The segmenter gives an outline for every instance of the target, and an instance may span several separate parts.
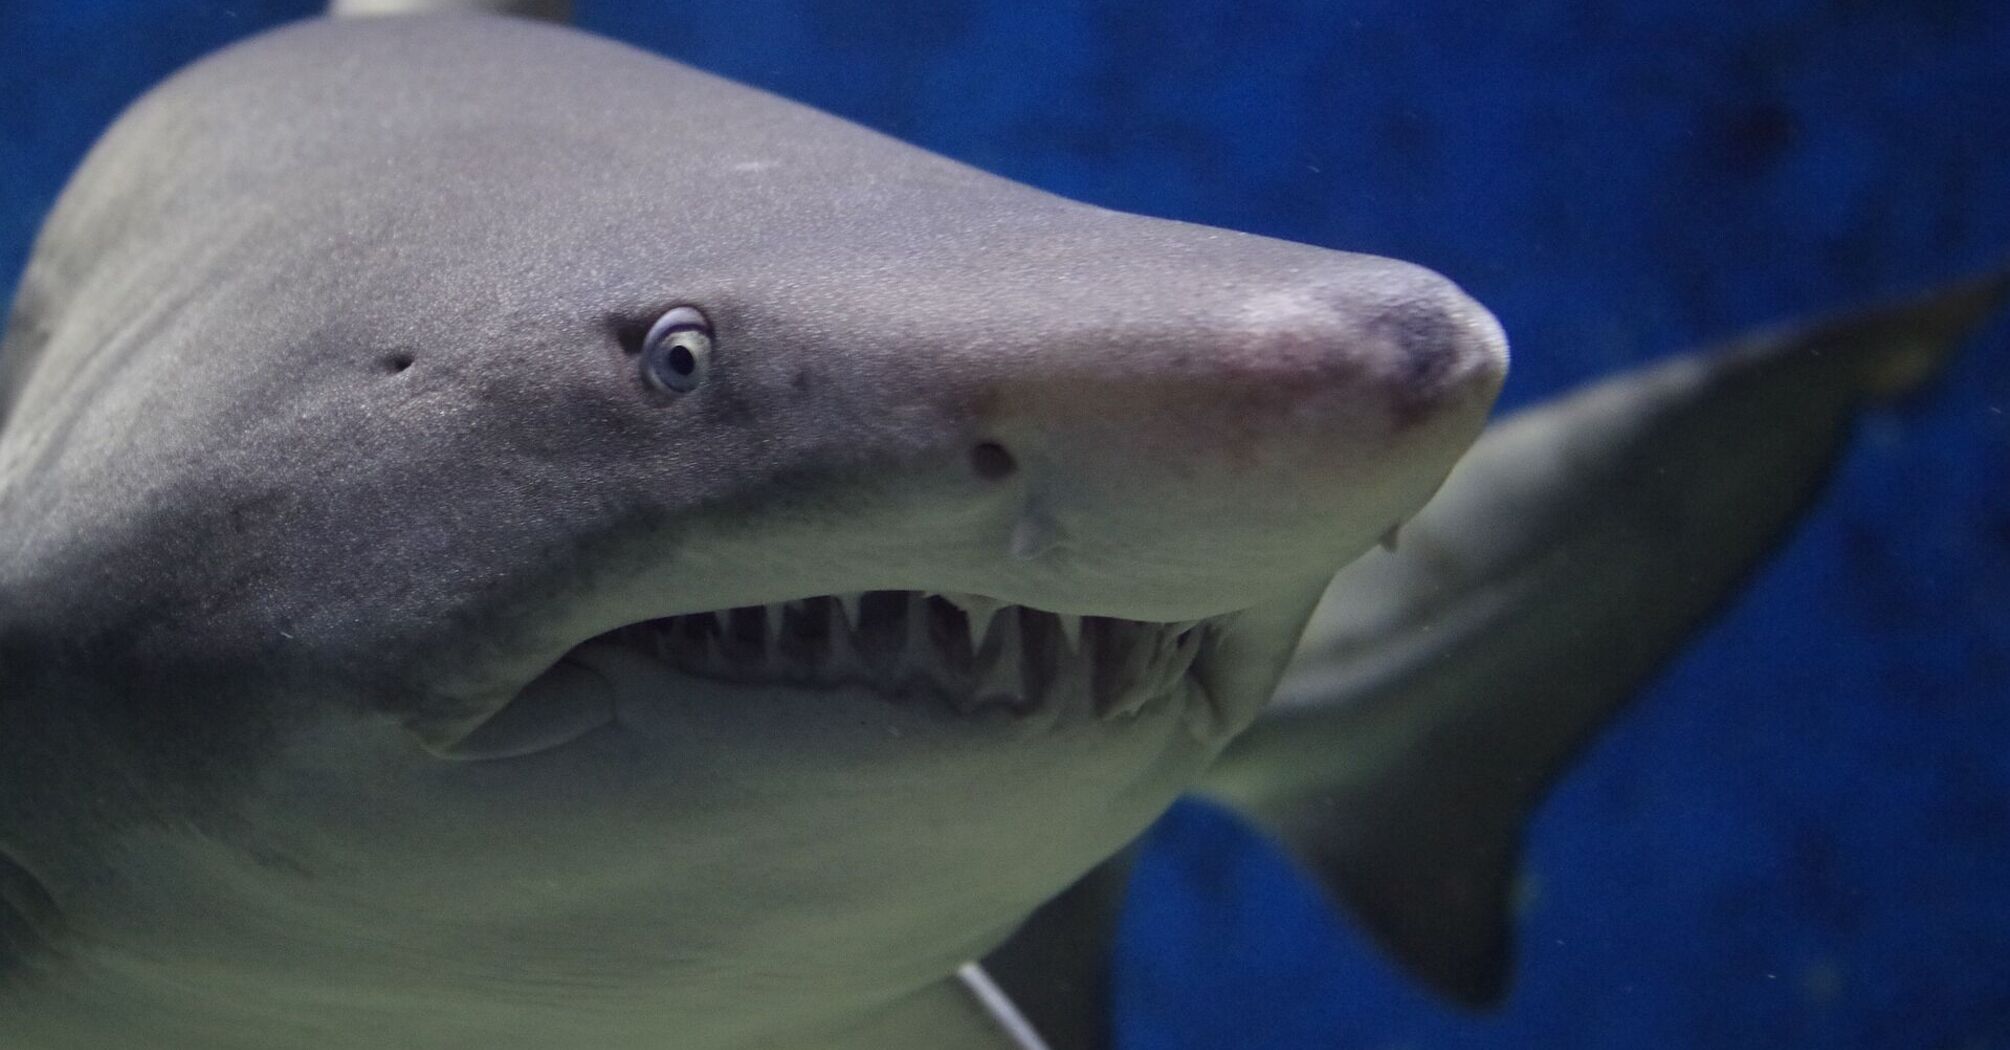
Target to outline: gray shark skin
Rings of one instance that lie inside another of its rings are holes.
[[[989,176],[758,92],[571,30],[506,19],[442,16],[305,23],[241,43],[179,75],[131,108],[89,155],[48,220],[20,286],[0,363],[0,1019],[8,1050],[86,1047],[929,1048],[1010,1046],[952,976],[1003,942],[1033,909],[1125,845],[1257,715],[1333,573],[1418,511],[1480,429],[1507,365],[1499,325],[1442,277],[1406,264],[1090,208]]]

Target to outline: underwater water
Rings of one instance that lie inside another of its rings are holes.
[[[1414,260],[1452,276],[1500,316],[1516,346],[1506,410],[1593,377],[1759,323],[1901,293],[2010,261],[2010,6],[1982,0],[1583,3],[1560,0],[1483,7],[1453,0],[1104,4],[975,1],[580,3],[581,25],[758,85],[1010,177],[1098,204]],[[1155,830],[1121,942],[1118,1009],[1127,1050],[1316,1047],[2010,1047],[2010,327],[1998,321],[1924,398],[1870,417],[1827,497],[1774,562],[1563,783],[1532,829],[1516,988],[1500,1015],[1476,1019],[1439,1006],[1395,974],[1250,834],[1217,811],[1182,805]],[[0,0],[0,277],[10,288],[36,225],[84,148],[124,103],[177,67],[231,40],[315,9],[315,4]]]

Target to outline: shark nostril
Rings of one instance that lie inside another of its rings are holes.
[[[1016,461],[1009,451],[996,442],[986,441],[975,445],[970,452],[971,469],[981,478],[990,481],[1001,480],[1011,475],[1016,469]]]

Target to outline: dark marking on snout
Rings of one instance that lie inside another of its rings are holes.
[[[1424,419],[1443,402],[1460,375],[1460,363],[1466,356],[1466,344],[1472,337],[1468,328],[1438,304],[1415,300],[1390,308],[1369,325],[1368,336],[1393,348],[1393,366],[1388,378],[1391,410],[1397,430],[1406,430]]]

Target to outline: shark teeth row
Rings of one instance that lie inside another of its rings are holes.
[[[1152,698],[1172,691],[1189,672],[1209,630],[1207,621],[1156,623],[1046,612],[978,596],[907,591],[874,591],[671,617],[639,623],[623,630],[630,640],[686,674],[737,681],[822,686],[862,683],[902,697],[922,692],[940,695],[966,714],[991,706],[1026,711],[1057,693],[1087,694],[1101,716],[1133,715]]]

